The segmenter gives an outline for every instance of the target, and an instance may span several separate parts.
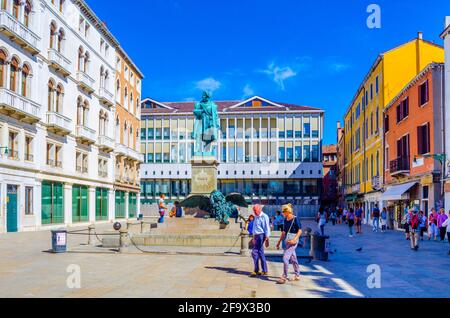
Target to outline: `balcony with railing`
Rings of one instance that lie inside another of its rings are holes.
[[[49,159],[47,159],[47,166],[54,168],[60,168],[58,169],[62,168],[62,162],[57,160]]]
[[[6,35],[13,41],[22,47],[29,52],[34,55],[38,54],[40,52],[39,47],[40,37],[32,31],[26,26],[20,22],[13,16],[5,10],[0,10],[0,32]]]
[[[126,157],[128,158],[139,162],[142,163],[144,162],[144,155],[135,150],[128,147],[122,144],[118,144],[117,146],[116,144],[116,154],[119,156]]]
[[[104,88],[100,88],[99,92],[100,102],[109,107],[115,106],[114,105],[114,94],[109,91],[108,89]]]
[[[40,118],[40,105],[34,102],[28,98],[20,95],[12,91],[5,88],[0,88],[0,113],[4,113],[10,116],[25,122],[33,124],[39,122]]]
[[[92,93],[96,90],[92,87],[94,87],[94,79],[89,76],[89,75],[82,71],[78,71],[77,74],[78,85],[80,88],[88,93]]]
[[[57,50],[53,49],[49,49],[48,52],[48,59],[50,63],[50,67],[56,71],[64,76],[68,76],[71,74],[70,69],[71,62],[59,52]]]
[[[19,155],[18,151],[10,150],[9,149],[8,156],[7,154],[8,159],[18,161],[19,159]]]
[[[104,135],[100,135],[98,139],[98,145],[100,149],[106,152],[110,152],[114,150],[115,144],[115,143],[114,139]]]
[[[95,143],[96,141],[96,131],[83,125],[77,125],[76,128],[75,134],[78,141],[84,144],[86,144],[90,145]]]
[[[403,156],[405,157],[400,157],[390,162],[390,172],[391,176],[409,174],[410,170],[410,157],[408,156]]]
[[[71,119],[60,114],[56,112],[47,112],[46,119],[46,124],[48,128],[48,130],[58,135],[65,136],[71,133]]]

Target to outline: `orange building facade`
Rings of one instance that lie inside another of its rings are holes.
[[[115,128],[116,136],[115,165],[115,173],[116,211],[131,218],[136,217],[138,213],[140,204],[140,166],[143,161],[143,156],[140,152],[140,128],[141,124],[140,119],[141,87],[143,78],[143,74],[138,69],[124,51],[118,50],[116,58],[116,80],[115,84],[116,106]]]
[[[442,206],[443,192],[442,178],[443,168],[440,162],[432,156],[443,152],[443,123],[442,119],[444,98],[443,91],[444,65],[439,63],[431,63],[402,90],[388,105],[384,112],[384,127],[385,137],[384,142],[385,156],[384,160],[385,168],[385,182],[386,190],[382,196],[383,201],[388,202],[387,208],[391,214],[392,226],[398,227],[406,209],[415,206],[427,213],[433,207],[438,208]]]

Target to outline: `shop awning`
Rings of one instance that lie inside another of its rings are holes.
[[[387,191],[382,194],[381,199],[383,201],[397,201],[406,199],[404,195],[408,191],[419,182],[416,181],[412,182],[394,186],[388,187]]]

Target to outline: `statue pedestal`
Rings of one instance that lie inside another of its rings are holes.
[[[191,195],[205,195],[209,196],[213,191],[217,190],[217,184],[218,166],[219,164],[216,158],[212,156],[193,156],[191,163],[192,166]]]

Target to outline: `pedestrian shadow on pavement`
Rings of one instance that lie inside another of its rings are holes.
[[[214,267],[208,266],[204,269],[216,270],[228,273],[230,274],[239,275],[243,276],[250,277],[251,273],[251,272],[246,271],[242,271],[235,268],[221,267]],[[254,279],[258,279],[271,282],[275,282],[279,279],[278,277],[266,276],[258,276]]]

